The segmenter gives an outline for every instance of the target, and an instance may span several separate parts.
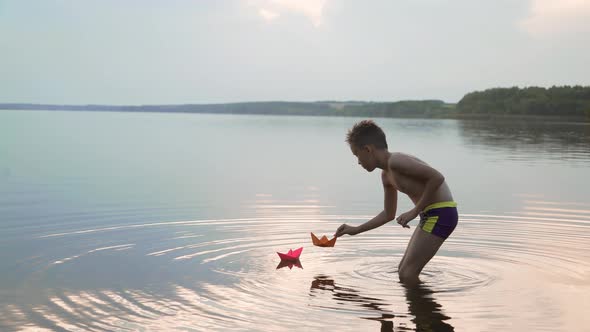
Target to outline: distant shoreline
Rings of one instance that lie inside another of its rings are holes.
[[[177,113],[216,114],[270,115],[334,116],[383,117],[418,117],[422,118],[441,117],[451,117],[455,110],[455,104],[450,104],[437,100],[426,100],[422,101],[374,102],[350,101],[341,102],[333,101],[307,102],[282,102],[278,101],[213,104],[154,105],[67,105],[10,103],[0,104],[0,110],[35,111],[35,110],[46,111],[110,112]]]
[[[293,102],[279,101],[225,103],[215,104],[146,105],[64,105],[17,103],[0,103],[0,110],[35,110],[141,112],[229,114],[323,116],[345,116],[373,118],[477,119],[482,120],[509,119],[553,119],[551,120],[590,122],[590,86],[577,86],[528,87],[494,88],[467,93],[458,103],[447,103],[441,100],[406,100],[391,102],[343,101]]]
[[[115,112],[138,113],[231,114],[242,115],[311,116],[358,117],[379,118],[410,118],[433,119],[480,120],[531,120],[574,121],[590,122],[590,118],[585,116],[533,114],[502,114],[480,113],[462,113],[457,111],[456,104],[446,103],[439,101],[428,100],[424,101],[372,102],[258,102],[215,104],[161,105],[141,105],[133,106],[111,105],[66,105],[14,103],[6,104],[0,104],[0,111],[62,111],[85,112]],[[393,106],[395,111],[388,113],[379,109]],[[404,109],[395,109],[395,105],[399,106],[403,103]]]

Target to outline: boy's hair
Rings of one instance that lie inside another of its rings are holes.
[[[371,120],[362,120],[354,125],[347,133],[346,142],[352,146],[361,147],[372,144],[379,149],[386,149],[388,148],[385,134],[381,128]]]

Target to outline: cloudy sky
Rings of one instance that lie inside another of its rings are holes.
[[[229,0],[0,0],[0,102],[17,102],[79,104],[168,104],[282,100],[293,101],[340,100],[393,101],[407,99],[439,99],[455,103],[467,92],[494,87],[521,86],[590,85],[590,0]]]

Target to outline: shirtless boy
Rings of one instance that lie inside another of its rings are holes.
[[[414,283],[419,281],[418,276],[423,268],[432,258],[457,225],[458,219],[457,205],[454,201],[450,190],[442,174],[421,160],[411,155],[394,152],[389,152],[384,131],[371,120],[364,120],[357,123],[348,131],[347,140],[352,152],[358,158],[358,162],[366,171],[371,172],[377,168],[382,169],[381,178],[384,190],[384,210],[372,219],[358,226],[342,225],[337,229],[335,236],[339,237],[346,234],[351,235],[359,234],[384,225],[395,218],[397,210],[397,197],[399,192],[407,195],[415,205],[413,209],[399,215],[396,220],[402,227],[409,228],[408,223],[420,215],[420,221],[411,238],[398,268],[400,280],[407,283]]]

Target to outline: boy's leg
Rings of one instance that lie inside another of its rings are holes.
[[[408,248],[412,246],[412,244],[415,240],[417,231],[414,231],[406,247],[406,249],[402,258],[398,264],[398,272],[400,271],[403,264],[407,256],[408,252]],[[418,229],[418,226],[417,227]]]
[[[399,276],[402,282],[418,282],[418,276],[424,267],[433,257],[444,242],[446,240],[423,230],[418,226],[417,226],[407,248],[398,270]]]

